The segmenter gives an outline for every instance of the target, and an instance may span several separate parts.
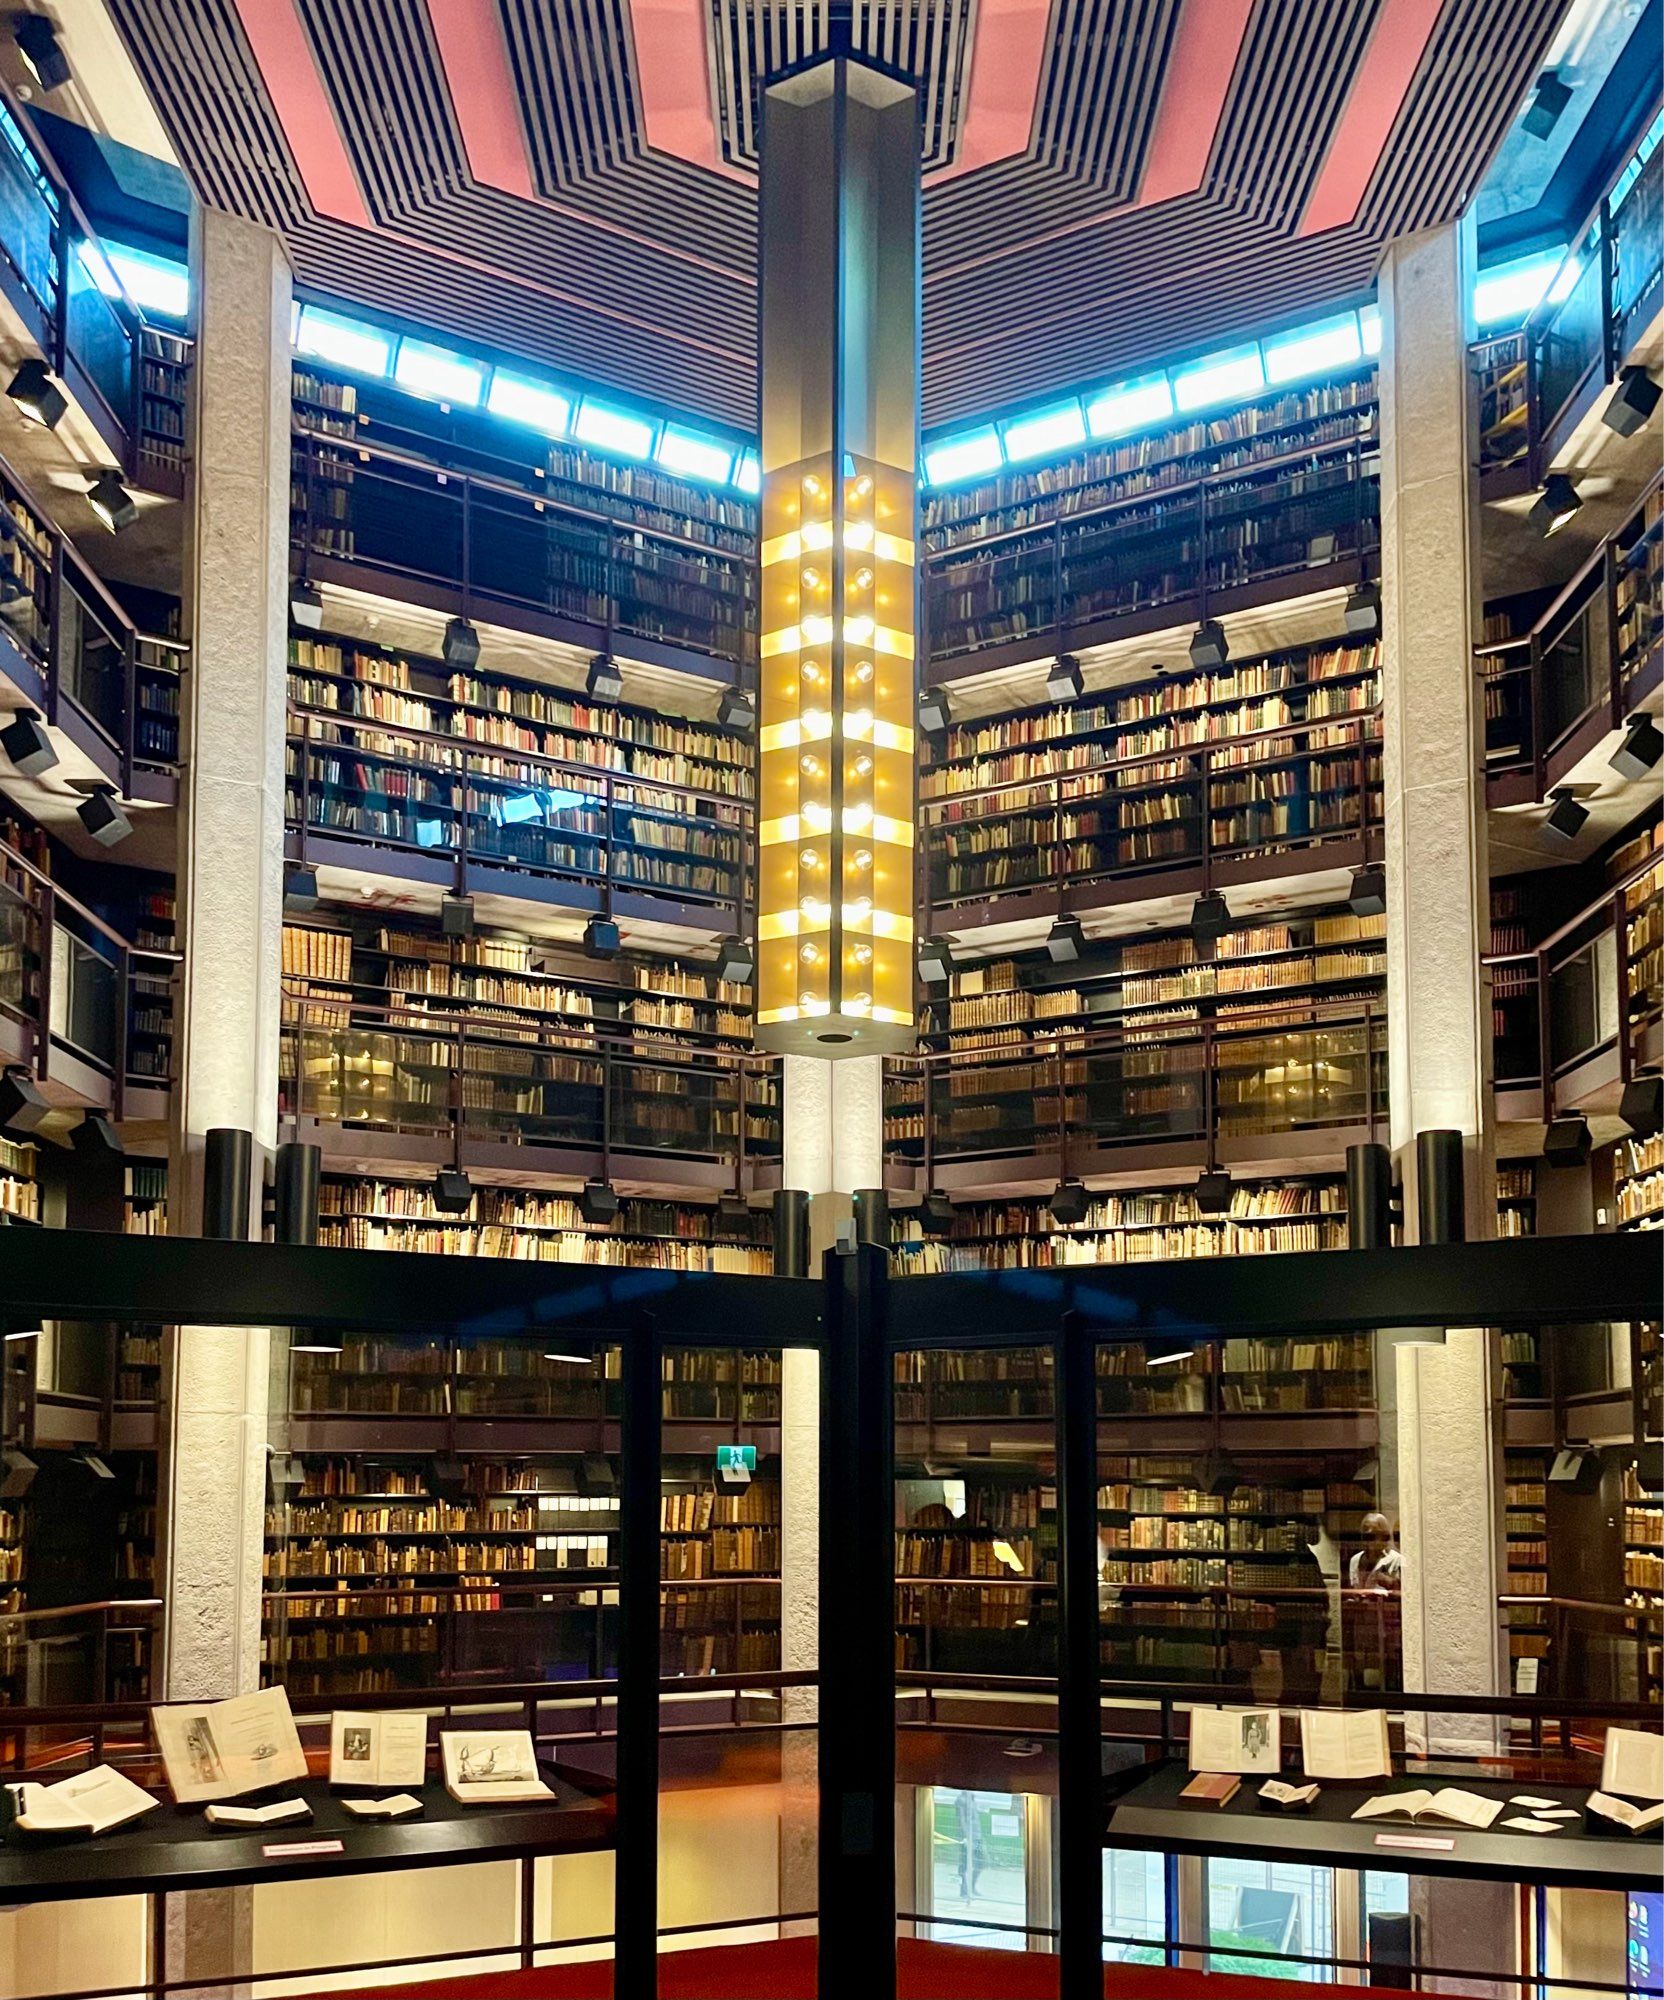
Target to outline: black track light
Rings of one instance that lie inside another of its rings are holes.
[[[1530,509],[1529,519],[1541,537],[1547,538],[1558,532],[1581,507],[1582,501],[1572,480],[1564,473],[1553,473],[1545,481],[1540,493]]]
[[[316,911],[320,898],[316,868],[302,865],[291,865],[285,868],[283,894],[283,906],[285,914],[302,915]]]
[[[20,774],[34,777],[58,764],[59,758],[43,721],[36,711],[24,708],[0,731],[0,747]]]
[[[918,975],[923,983],[931,985],[945,984],[951,979],[954,969],[954,958],[950,942],[942,938],[926,938],[919,946],[917,957]]]
[[[1079,661],[1074,656],[1065,654],[1056,658],[1047,672],[1046,687],[1048,698],[1057,703],[1067,703],[1079,700],[1084,692],[1083,674]]]
[[[1664,1126],[1664,1075],[1650,1074],[1633,1077],[1625,1084],[1622,1094],[1619,1114],[1625,1124],[1639,1137],[1653,1136]]]
[[[1204,1215],[1222,1215],[1229,1212],[1233,1193],[1231,1177],[1226,1170],[1210,1167],[1199,1176],[1194,1197],[1198,1212]]]
[[[1589,811],[1569,788],[1561,787],[1552,791],[1550,809],[1543,823],[1542,833],[1552,843],[1568,844],[1576,840],[1589,818]]]
[[[442,1214],[455,1215],[465,1214],[472,1205],[474,1193],[469,1175],[460,1167],[444,1167],[437,1172],[432,1189],[433,1204]]]
[[[7,392],[24,416],[49,429],[55,428],[67,411],[69,401],[42,359],[32,357],[23,361],[15,373]]]
[[[1552,69],[1543,72],[1539,78],[1530,104],[1521,120],[1523,130],[1534,138],[1545,139],[1549,137],[1572,96],[1571,88],[1561,78],[1558,72]]]
[[[1216,669],[1225,665],[1229,657],[1229,645],[1224,629],[1217,620],[1208,619],[1201,622],[1189,643],[1189,655],[1193,666],[1199,669]]]
[[[1651,717],[1643,712],[1630,717],[1622,744],[1609,760],[1610,767],[1626,779],[1644,778],[1659,762],[1664,753],[1664,737]]]
[[[1046,949],[1053,964],[1071,964],[1079,961],[1086,947],[1086,938],[1079,919],[1069,916],[1059,916],[1052,924],[1046,938]]]
[[[1190,927],[1197,940],[1212,943],[1229,927],[1232,920],[1228,904],[1222,892],[1207,889],[1198,895],[1192,909]]]
[[[49,92],[62,87],[71,80],[73,71],[59,41],[55,22],[45,14],[23,13],[13,18],[14,41],[26,67],[41,89]]]
[[[20,1499],[28,1493],[38,1470],[37,1463],[19,1448],[9,1447],[0,1452],[0,1499],[9,1500]]]
[[[441,935],[447,939],[463,939],[473,936],[475,928],[475,911],[472,896],[446,893],[441,900]]]
[[[125,1155],[125,1145],[116,1126],[106,1114],[96,1111],[87,1111],[73,1132],[71,1142],[75,1152],[84,1157],[118,1158]]]
[[[925,1194],[916,1214],[921,1229],[930,1234],[943,1233],[952,1227],[956,1218],[956,1209],[946,1193],[932,1189]]]
[[[430,1486],[435,1497],[456,1500],[462,1499],[468,1492],[468,1467],[460,1457],[452,1453],[438,1453],[432,1460],[429,1469]]]
[[[717,719],[721,726],[743,733],[749,733],[755,728],[756,718],[755,703],[749,691],[737,685],[732,685],[724,690],[718,702]]]
[[[114,471],[105,470],[90,483],[87,495],[88,503],[94,513],[112,533],[120,532],[138,519],[139,510],[136,502]]]
[[[925,690],[920,696],[917,713],[919,730],[928,737],[941,737],[946,735],[952,723],[952,706],[948,691],[938,687]]]
[[[1361,917],[1384,915],[1386,910],[1386,878],[1384,866],[1378,863],[1370,863],[1353,870],[1348,899],[1348,908],[1353,914]]]
[[[102,846],[113,847],[131,834],[133,825],[120,805],[118,795],[113,787],[101,784],[93,787],[76,808],[77,817],[87,834]]]
[[[755,971],[755,955],[751,945],[737,935],[723,938],[719,942],[716,963],[716,973],[719,980],[730,983],[747,984],[753,979]]]
[[[1602,412],[1602,422],[1620,436],[1630,437],[1640,430],[1658,407],[1662,391],[1643,366],[1631,365],[1622,369],[1612,394]]]
[[[1373,637],[1379,634],[1381,627],[1381,596],[1378,584],[1366,582],[1361,584],[1349,594],[1343,613],[1344,629],[1348,635],[1356,637]]]
[[[1581,1113],[1556,1118],[1549,1124],[1545,1133],[1543,1158],[1549,1166],[1560,1168],[1585,1165],[1591,1156],[1592,1138],[1587,1119]]]
[[[49,1104],[27,1072],[19,1067],[10,1067],[0,1074],[0,1131],[16,1137],[24,1137],[36,1131],[51,1110]]]
[[[324,609],[322,596],[315,585],[305,580],[295,580],[291,585],[289,605],[292,623],[303,630],[316,631],[321,629]]]
[[[611,959],[618,955],[622,947],[621,929],[617,922],[609,917],[596,916],[591,918],[585,926],[583,937],[584,950],[589,956],[599,959]]]
[[[1053,1218],[1060,1226],[1076,1226],[1085,1221],[1089,1207],[1090,1198],[1082,1180],[1070,1177],[1060,1181],[1047,1206]]]
[[[1197,1466],[1196,1485],[1199,1490],[1213,1497],[1228,1497],[1242,1482],[1242,1473],[1237,1464],[1223,1451],[1213,1450],[1204,1454]]]
[[[607,1179],[592,1178],[586,1180],[576,1202],[585,1223],[599,1227],[610,1225],[619,1217],[622,1199]]]
[[[749,1221],[751,1211],[746,1196],[736,1191],[726,1191],[719,1196],[714,1209],[718,1220],[730,1228],[744,1227]]]
[[[447,665],[458,671],[469,671],[477,664],[480,654],[480,639],[476,628],[465,618],[458,616],[450,619],[445,628],[442,641],[442,655]]]
[[[618,701],[624,692],[622,675],[616,663],[610,655],[603,653],[592,657],[586,676],[586,687],[591,696],[604,701]]]

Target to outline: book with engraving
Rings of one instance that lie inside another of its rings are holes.
[[[217,1825],[254,1828],[311,1821],[313,1809],[305,1799],[289,1798],[256,1807],[251,1807],[217,1803],[208,1805],[204,1817],[208,1822]]]
[[[1631,1834],[1638,1834],[1664,1824],[1664,1803],[1643,1808],[1601,1791],[1595,1791],[1586,1800],[1586,1812]]]
[[[108,1765],[102,1765],[54,1784],[24,1783],[16,1787],[16,1826],[24,1833],[66,1835],[99,1835],[128,1824],[157,1807],[161,1801]]]
[[[420,1786],[426,1777],[427,1720],[425,1713],[336,1711],[331,1718],[330,1784],[339,1785],[386,1787]]]
[[[1320,1797],[1320,1787],[1314,1783],[1296,1786],[1277,1779],[1268,1779],[1260,1786],[1257,1796],[1261,1802],[1285,1811],[1301,1811],[1309,1808]]]
[[[341,1801],[345,1810],[356,1817],[367,1820],[398,1820],[421,1814],[425,1808],[421,1798],[407,1792],[380,1798],[349,1798]]]
[[[1194,1777],[1180,1792],[1181,1799],[1223,1807],[1234,1797],[1241,1787],[1240,1776],[1224,1774],[1205,1774]]]
[[[233,1798],[305,1777],[308,1769],[284,1687],[278,1686],[215,1703],[182,1703],[152,1708],[152,1721],[171,1790],[177,1804],[197,1804]]]
[[[533,1740],[529,1731],[451,1731],[440,1734],[445,1785],[453,1798],[463,1805],[513,1802],[553,1797],[552,1789],[538,1776]]]
[[[1481,1830],[1488,1829],[1504,1810],[1503,1803],[1452,1786],[1433,1791],[1421,1789],[1377,1796],[1357,1808],[1352,1815],[1353,1820],[1406,1819],[1414,1822],[1435,1821]]]
[[[1601,1788],[1603,1794],[1655,1802],[1664,1801],[1664,1734],[1615,1727],[1608,1730],[1604,1747]]]
[[[1249,1775],[1275,1775],[1280,1766],[1280,1714],[1276,1709],[1192,1708],[1189,1719],[1189,1767],[1192,1771]]]
[[[1300,1714],[1304,1776],[1309,1779],[1360,1779],[1393,1774],[1386,1712],[1382,1710],[1354,1711],[1302,1710]]]

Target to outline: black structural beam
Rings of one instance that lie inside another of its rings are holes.
[[[856,1244],[826,1255],[827,1324],[820,1390],[820,1438],[818,1651],[822,1667],[819,1703],[818,1990],[822,2000],[896,2000],[896,1977],[893,1391],[887,1320],[888,1255],[874,1244]]]
[[[1104,1832],[1101,1726],[1098,1572],[1096,1350],[1087,1330],[1072,1313],[1065,1318],[1054,1351],[1059,1550],[1058,1767],[1058,1850],[1061,2000],[1102,2000],[1102,1847]]]
[[[656,2000],[658,1951],[658,1817],[660,1694],[660,1546],[662,1394],[661,1346],[655,1321],[645,1317],[621,1350],[623,1400],[619,1572],[619,1656],[617,1668],[617,1808],[615,1841],[614,2000]]]

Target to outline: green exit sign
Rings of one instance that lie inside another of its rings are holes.
[[[756,1470],[757,1453],[754,1445],[730,1445],[719,1445],[716,1449],[716,1467],[719,1474],[752,1473]]]

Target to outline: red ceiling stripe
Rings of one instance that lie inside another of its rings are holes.
[[[1136,206],[1142,207],[1196,192],[1201,186],[1255,0],[1185,0]]]
[[[1050,0],[982,0],[977,12],[966,103],[953,162],[928,178],[932,182],[945,181],[998,160],[1025,154],[1030,141],[1046,47]]]
[[[530,200],[534,192],[521,121],[519,95],[510,71],[495,0],[428,0],[428,10],[460,129],[470,172],[477,182]]]
[[[711,94],[706,11],[701,0],[630,0],[635,80],[649,147],[737,180],[751,179],[722,158]]]
[[[311,203],[320,216],[365,226],[371,220],[293,0],[235,0],[237,11]]]
[[[1370,41],[1298,232],[1303,237],[1353,223],[1441,14],[1444,0],[1382,0]]]

